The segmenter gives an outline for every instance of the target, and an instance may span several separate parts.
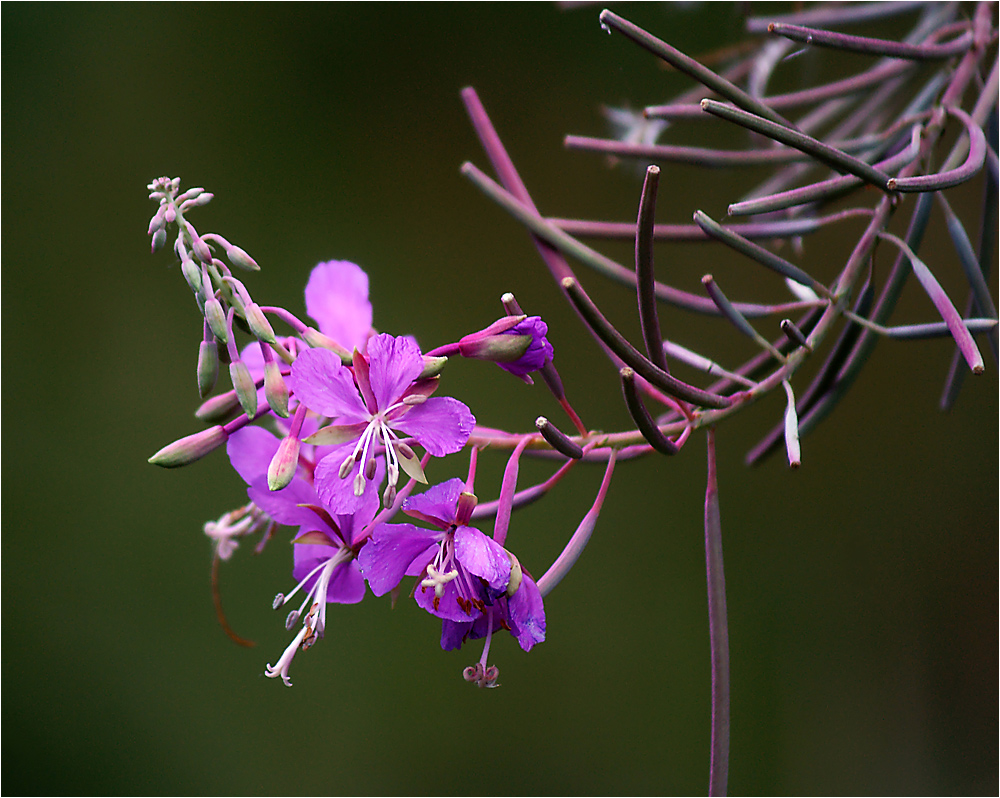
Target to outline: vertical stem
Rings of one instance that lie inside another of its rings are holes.
[[[728,626],[726,606],[721,529],[716,468],[715,441],[715,429],[710,427],[707,431],[707,449],[708,473],[705,506],[705,537],[710,639],[712,670],[712,702],[711,751],[709,796],[719,796],[727,793],[730,734],[730,695]]]

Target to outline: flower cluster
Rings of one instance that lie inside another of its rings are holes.
[[[694,209],[693,224],[654,224],[660,167],[647,165],[634,224],[542,217],[473,89],[461,93],[474,127],[495,169],[499,184],[468,162],[461,173],[528,228],[550,273],[612,364],[632,426],[609,434],[588,429],[573,408],[556,370],[546,322],[525,313],[510,293],[501,298],[505,314],[480,329],[425,352],[414,339],[374,331],[367,275],[352,262],[332,261],[315,266],[304,292],[309,325],[285,308],[258,305],[230,268],[257,270],[251,256],[215,233],[200,234],[185,215],[213,198],[200,187],[181,192],[178,179],[159,178],[148,186],[159,206],[148,227],[154,253],[174,234],[173,249],[198,308],[203,331],[196,382],[204,402],[195,414],[209,426],[160,449],[150,461],[167,468],[189,464],[226,445],[232,466],[246,482],[249,501],[205,526],[218,562],[232,559],[242,537],[259,534],[258,552],[280,528],[292,529],[294,588],[274,598],[274,609],[291,604],[285,624],[293,639],[266,674],[288,684],[292,659],[327,634],[328,604],[356,604],[367,594],[398,596],[408,578],[415,605],[441,621],[440,646],[453,651],[472,638],[485,640],[481,659],[463,670],[464,679],[484,688],[497,686],[499,670],[488,661],[493,633],[506,629],[525,652],[546,639],[544,599],[576,562],[594,529],[617,462],[654,453],[675,456],[698,428],[705,428],[708,454],[705,532],[713,695],[711,790],[724,792],[728,751],[728,639],[715,454],[715,427],[769,392],[783,392],[788,401],[782,419],[747,458],[754,463],[784,443],[790,467],[801,465],[800,437],[826,418],[853,383],[879,337],[908,339],[951,336],[956,349],[942,404],[954,402],[962,360],[975,375],[985,368],[974,334],[986,332],[996,357],[996,310],[984,276],[996,222],[997,167],[984,127],[998,124],[995,4],[980,3],[968,20],[946,3],[924,6],[905,41],[895,42],[800,26],[799,21],[835,27],[915,5],[835,6],[780,20],[747,20],[750,31],[778,36],[759,48],[733,49],[734,62],[720,75],[611,11],[600,13],[601,26],[630,40],[701,84],[671,103],[634,112],[608,111],[624,141],[568,136],[566,146],[627,158],[716,166],[776,165],[778,170],[747,199],[729,205],[729,215],[758,217],[741,225],[723,224]],[[575,428],[570,436],[542,416],[529,432],[508,432],[481,425],[463,401],[437,394],[450,357],[489,361],[529,384],[539,374]],[[550,491],[581,460],[605,464],[600,490],[554,562],[536,580],[507,544],[513,511]],[[704,296],[656,280],[653,259],[655,241],[717,241],[782,278],[777,298],[764,303],[731,301],[711,273],[701,277]],[[657,309],[660,302],[724,319],[760,347],[758,355],[730,369],[675,341],[686,329],[662,333]],[[792,42],[883,59],[849,78],[778,96],[764,94],[769,77],[784,63]],[[916,255],[933,208],[939,207],[971,289],[963,316],[928,266]],[[568,257],[635,290],[644,353],[606,319],[571,267]],[[759,242],[789,241],[792,258],[805,252],[804,238],[822,228],[861,220],[865,226],[834,280],[819,279],[826,263],[797,264]],[[699,115],[753,131],[752,147],[728,151],[655,143],[677,121]],[[981,241],[977,252],[943,194],[983,172],[988,166]],[[942,320],[888,327],[890,316],[911,272]],[[479,503],[474,489],[480,450],[510,452],[496,500]],[[526,451],[559,462],[548,480],[518,489],[519,459]],[[635,268],[626,267],[580,241],[581,237],[630,239],[635,245]],[[806,389],[794,393],[800,369],[843,326]],[[909,193],[917,195],[903,239],[887,230]],[[669,360],[716,380],[705,388],[680,378],[670,369]],[[896,252],[891,269],[874,268],[879,241]],[[222,364],[228,365],[231,388],[212,396]],[[448,471],[461,451],[469,457],[464,479]],[[847,195],[858,203],[822,216],[825,206]],[[795,187],[815,168],[834,169],[836,174]],[[944,65],[927,79],[913,65],[927,60]],[[804,105],[816,107],[793,122],[785,117]],[[288,335],[276,336],[274,322],[288,326]],[[492,535],[479,527],[493,517]],[[894,122],[882,112],[895,106]]]

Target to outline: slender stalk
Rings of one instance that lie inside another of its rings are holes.
[[[653,254],[653,231],[657,189],[660,168],[652,164],[647,169],[641,195],[636,228],[635,251],[637,294],[640,325],[648,356],[651,362],[659,368],[668,373],[669,371],[662,344],[655,294],[655,278]]]
[[[706,567],[708,597],[712,682],[711,758],[710,766],[709,796],[727,795],[730,739],[730,679],[728,630],[720,514],[718,493],[714,428],[707,429],[707,452],[708,472],[704,512]]]
[[[668,63],[676,69],[688,75],[733,103],[737,106],[786,127],[795,127],[770,108],[721,76],[639,27],[609,10],[605,9],[601,12],[599,17],[602,27],[609,31],[613,29],[618,31],[634,42]]]
[[[771,22],[767,28],[768,32],[810,45],[833,48],[872,55],[882,55],[890,57],[917,60],[929,60],[946,59],[966,51],[972,46],[973,40],[972,32],[968,30],[955,39],[944,44],[936,44],[928,43],[914,44],[850,35],[778,22]]]

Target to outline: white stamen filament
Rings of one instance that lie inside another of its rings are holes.
[[[305,624],[303,627],[292,641],[286,648],[274,667],[268,662],[265,672],[265,677],[274,678],[280,675],[284,685],[291,688],[292,684],[288,675],[288,670],[298,648],[308,633],[311,633],[311,629]]]

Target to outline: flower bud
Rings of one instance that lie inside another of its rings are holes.
[[[459,343],[459,351],[463,357],[490,361],[498,363],[512,363],[523,356],[531,343],[531,337],[501,334],[478,337],[474,335],[463,338]]]
[[[203,193],[185,199],[181,199],[192,192],[190,190],[176,200],[182,203],[182,210],[206,205],[214,198],[214,193],[206,192],[202,189],[198,189]]]
[[[273,344],[277,343],[273,329],[257,303],[252,302],[245,305],[244,312],[247,323],[251,331],[256,338],[269,344]]]
[[[448,360],[448,357],[436,357],[423,355],[424,367],[423,371],[418,375],[418,379],[424,379],[436,376],[440,374]]]
[[[199,393],[202,398],[208,395],[213,389],[217,380],[219,367],[218,350],[215,340],[202,341],[200,345],[197,370],[197,377]]]
[[[270,408],[278,415],[284,418],[289,417],[288,403],[289,393],[276,361],[265,362],[264,371],[264,381],[265,397]]]
[[[230,263],[242,269],[249,271],[259,271],[261,267],[244,250],[236,246],[230,246],[226,251],[226,256]]]
[[[147,460],[152,464],[167,468],[179,467],[194,462],[225,443],[229,436],[224,427],[218,425],[180,439],[164,447]]]
[[[213,259],[210,247],[201,237],[192,237],[192,249],[198,260],[205,264],[211,264]]]
[[[216,338],[224,344],[228,342],[228,332],[225,315],[221,302],[213,296],[206,300],[204,311],[206,320]]]
[[[239,405],[239,401],[235,391],[228,391],[205,401],[195,412],[195,416],[200,420],[206,423],[216,423],[224,421],[234,416]]]
[[[290,484],[294,477],[297,469],[300,444],[299,438],[289,435],[282,440],[275,454],[270,462],[267,473],[268,486],[271,491],[280,490]]]
[[[152,236],[151,251],[154,253],[158,251],[165,243],[167,237],[165,228],[159,228],[154,232]]]
[[[184,277],[190,288],[196,295],[200,295],[202,287],[202,280],[201,271],[197,264],[191,258],[187,258],[181,261],[181,270]]]
[[[165,227],[166,222],[165,218],[166,204],[161,204],[154,215],[151,219],[148,227],[148,231],[147,235],[152,235],[159,229]]]
[[[231,363],[229,367],[232,384],[237,394],[241,406],[248,417],[254,418],[257,408],[257,391],[255,383],[245,363],[241,359]]]

